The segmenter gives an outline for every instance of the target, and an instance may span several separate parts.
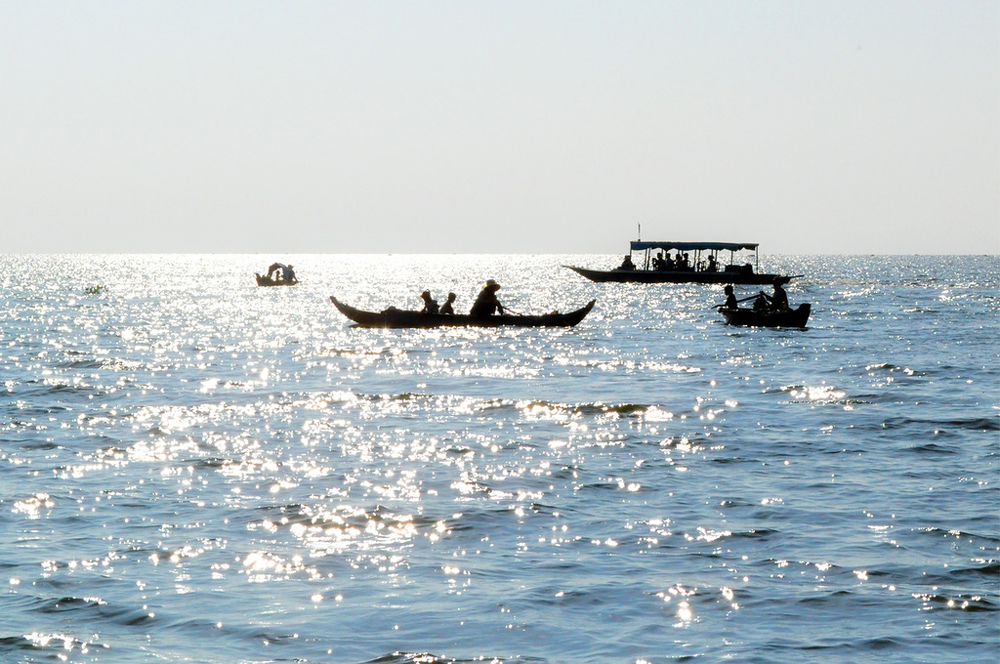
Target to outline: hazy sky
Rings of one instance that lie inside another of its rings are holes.
[[[472,2],[43,1],[0,0],[0,253],[36,252],[491,253],[622,253],[641,223],[643,240],[756,241],[765,253],[1000,253],[1000,2],[851,0]]]

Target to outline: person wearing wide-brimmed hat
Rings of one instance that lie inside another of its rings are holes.
[[[491,278],[479,293],[470,311],[470,315],[476,317],[486,317],[497,313],[504,314],[504,308],[498,299],[496,293],[501,286]]]

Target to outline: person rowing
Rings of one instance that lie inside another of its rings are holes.
[[[768,297],[771,310],[775,312],[782,312],[787,311],[789,307],[788,303],[787,294],[781,284],[777,283],[774,283],[773,288],[774,291],[772,296]]]
[[[789,310],[787,294],[781,284],[775,283],[773,286],[774,293],[770,296],[761,290],[754,301],[753,310],[759,313],[782,313]]]
[[[495,313],[504,314],[504,307],[499,301],[496,294],[500,287],[498,283],[490,279],[479,293],[470,311],[470,315],[474,317],[481,318],[490,316]]]

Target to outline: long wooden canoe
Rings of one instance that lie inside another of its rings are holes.
[[[727,324],[741,326],[790,327],[805,327],[811,311],[811,303],[802,303],[797,308],[781,312],[757,312],[752,309],[746,308],[729,309],[725,308],[719,309]]]
[[[580,309],[566,313],[555,312],[542,315],[515,315],[507,314],[478,317],[461,314],[448,315],[423,313],[416,311],[400,310],[392,307],[381,312],[372,312],[361,310],[341,302],[331,295],[330,300],[345,316],[356,323],[358,327],[379,328],[423,328],[468,326],[477,327],[495,327],[504,326],[527,327],[571,327],[577,325],[593,308],[596,300],[592,300]]]

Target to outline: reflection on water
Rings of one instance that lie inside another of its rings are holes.
[[[678,658],[841,661],[876,652],[900,660],[930,659],[987,658],[996,651],[997,538],[997,258],[774,258],[769,268],[808,276],[788,288],[791,300],[814,302],[809,330],[730,329],[716,319],[717,287],[594,285],[557,266],[612,261],[611,257],[465,256],[303,256],[292,259],[304,282],[293,288],[257,289],[252,278],[271,258],[236,256],[28,256],[5,273],[0,353],[5,401],[0,407],[1,561],[9,584],[0,634],[0,656],[29,661],[480,661],[672,661]],[[595,312],[574,329],[361,330],[350,327],[327,300],[331,293],[360,308],[419,307],[418,293],[455,291],[466,308],[486,277],[502,282],[501,299],[518,312],[569,310],[597,297]]]

